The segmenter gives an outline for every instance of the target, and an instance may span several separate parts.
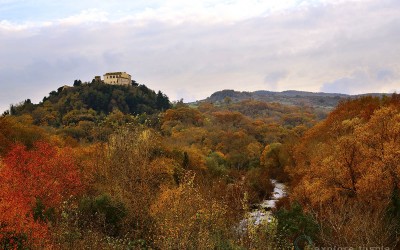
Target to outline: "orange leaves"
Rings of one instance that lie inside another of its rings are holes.
[[[329,233],[321,232],[320,239],[324,242],[335,245],[349,244],[370,246],[375,245],[395,246],[397,236],[394,229],[398,227],[398,219],[388,212],[388,208],[393,205],[397,209],[396,200],[398,196],[400,177],[400,108],[387,98],[377,98],[368,97],[342,103],[329,117],[306,133],[296,150],[295,157],[296,167],[291,170],[293,180],[291,197],[295,200],[299,200],[309,210],[314,212],[322,226],[328,228]]]
[[[391,105],[379,107],[379,99],[373,98],[363,98],[343,103],[329,116],[327,120],[310,130],[304,138],[302,144],[297,148],[296,157],[297,167],[296,172],[301,181],[298,185],[308,187],[312,184],[312,188],[307,189],[306,194],[313,201],[325,202],[342,197],[355,197],[370,203],[384,203],[389,200],[393,191],[399,183],[400,175],[398,168],[400,164],[400,111],[398,107]],[[294,191],[294,196],[301,194]]]
[[[37,244],[46,234],[47,228],[43,221],[36,221],[33,217],[33,209],[39,199],[42,202],[45,208],[56,208],[63,201],[80,192],[82,188],[79,171],[76,169],[74,160],[71,152],[67,149],[60,150],[44,142],[36,142],[32,150],[28,151],[25,146],[18,144],[13,147],[3,161],[3,167],[0,168],[0,177],[2,181],[0,185],[0,221],[2,234],[0,236],[0,241],[5,240],[5,237],[23,235]]]
[[[17,145],[11,150],[4,160],[6,166],[3,171],[3,177],[7,181],[13,181],[14,187],[19,189],[20,192],[27,196],[32,196],[37,198],[41,198],[45,205],[50,206],[54,206],[58,204],[64,199],[71,195],[77,194],[81,187],[79,172],[75,167],[74,159],[70,152],[66,149],[59,151],[54,147],[44,142],[36,142],[33,150],[27,151],[25,146]]]
[[[216,119],[219,123],[226,124],[231,124],[234,126],[239,126],[248,122],[249,122],[248,118],[239,112],[225,111],[218,111],[211,114],[216,118]]]
[[[202,124],[204,119],[203,115],[196,109],[191,108],[187,107],[182,107],[180,108],[174,109],[170,109],[166,111],[163,118],[163,122],[180,122],[184,124],[189,124],[193,125],[198,126]]]

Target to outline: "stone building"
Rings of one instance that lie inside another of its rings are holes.
[[[131,75],[130,75],[125,72],[110,72],[103,75],[104,77],[104,83],[108,84],[119,85],[131,85],[132,80],[131,79]]]

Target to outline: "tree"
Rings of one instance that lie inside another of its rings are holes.
[[[38,246],[48,244],[48,228],[46,223],[54,214],[55,209],[59,207],[62,202],[81,192],[83,187],[78,169],[77,169],[70,151],[67,148],[62,150],[43,142],[35,142],[33,150],[27,150],[25,146],[18,144],[14,145],[11,150],[4,159],[4,164],[0,169],[0,176],[1,180],[0,187],[0,225],[2,234],[0,234],[0,245],[9,244],[22,244]],[[10,245],[10,249],[16,247],[16,245]],[[19,239],[16,242],[12,239]]]
[[[30,115],[23,115],[18,117],[12,116],[0,117],[0,155],[3,155],[7,153],[15,142],[17,142],[25,145],[28,147],[32,147],[35,141],[40,140],[45,140],[47,136],[43,128],[36,126],[32,124],[33,120]]]
[[[157,109],[161,110],[162,111],[166,110],[170,108],[170,105],[168,97],[160,91],[158,91],[156,99],[156,105]]]
[[[295,203],[288,209],[282,209],[277,212],[275,216],[276,216],[278,223],[278,234],[280,237],[289,238],[292,242],[298,237],[302,235],[306,235],[315,240],[317,234],[319,230],[319,226],[313,216],[304,212],[303,209],[299,203]]]
[[[391,207],[397,207],[396,199],[399,190],[400,168],[400,111],[396,95],[392,98],[362,98],[342,103],[324,121],[313,128],[305,134],[295,151],[295,157],[296,166],[290,169],[292,177],[292,199],[300,201],[306,210],[312,211],[326,230],[321,236],[326,243],[340,245],[346,243],[369,246],[380,245],[395,246],[398,242],[398,232],[392,229],[400,227],[396,213],[388,213]],[[370,219],[371,223],[365,223]]]
[[[231,104],[232,100],[229,96],[226,96],[223,100],[225,105],[227,105],[227,106]]]
[[[189,173],[183,178],[182,182],[177,188],[164,189],[156,201],[151,207],[151,215],[155,218],[158,228],[157,235],[155,240],[157,248],[164,249],[212,249],[216,248],[218,237],[222,233],[226,233],[227,223],[225,216],[227,212],[227,207],[216,200],[209,199],[203,195],[198,187],[194,183],[194,175]]]
[[[204,118],[202,114],[196,109],[191,108],[187,107],[179,107],[181,108],[171,109],[167,110],[164,115],[163,120],[163,126],[170,125],[168,126],[174,125],[178,123],[181,123],[189,125],[200,126],[203,124]]]
[[[75,80],[73,84],[74,87],[77,87],[82,85],[82,81],[80,80]]]
[[[122,233],[128,234],[136,239],[142,239],[149,241],[153,236],[155,226],[154,222],[149,213],[150,207],[162,184],[165,188],[174,183],[173,178],[173,169],[178,163],[170,159],[156,155],[160,150],[160,138],[154,131],[137,126],[133,127],[125,126],[117,129],[110,137],[106,149],[98,151],[96,157],[100,163],[96,167],[96,174],[97,178],[95,183],[96,191],[102,194],[110,194],[110,198],[124,204],[127,210],[127,215],[124,219],[124,224],[129,226],[125,228],[121,228]]]

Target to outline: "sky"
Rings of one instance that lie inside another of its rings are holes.
[[[0,112],[28,98],[37,103],[50,92],[64,85],[72,85],[75,79],[91,81],[95,75],[102,75],[107,72],[126,71],[138,82],[156,91],[160,90],[174,100],[194,101],[204,99],[216,91],[227,89],[242,91],[269,90],[273,91],[296,90],[353,94],[377,92],[400,92],[400,1],[396,0],[191,0],[183,0],[109,0],[105,1],[85,0],[54,1],[46,0],[0,0]]]

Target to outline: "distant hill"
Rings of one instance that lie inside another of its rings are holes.
[[[218,103],[231,102],[238,102],[251,99],[259,101],[280,103],[285,105],[304,106],[329,110],[337,106],[338,102],[342,100],[355,98],[360,96],[369,95],[376,96],[389,95],[387,94],[373,93],[369,94],[357,95],[350,95],[335,93],[311,92],[289,90],[281,92],[277,92],[261,90],[252,92],[243,92],[232,90],[222,90],[214,93],[209,97],[204,100],[198,102],[206,102],[218,104]]]

